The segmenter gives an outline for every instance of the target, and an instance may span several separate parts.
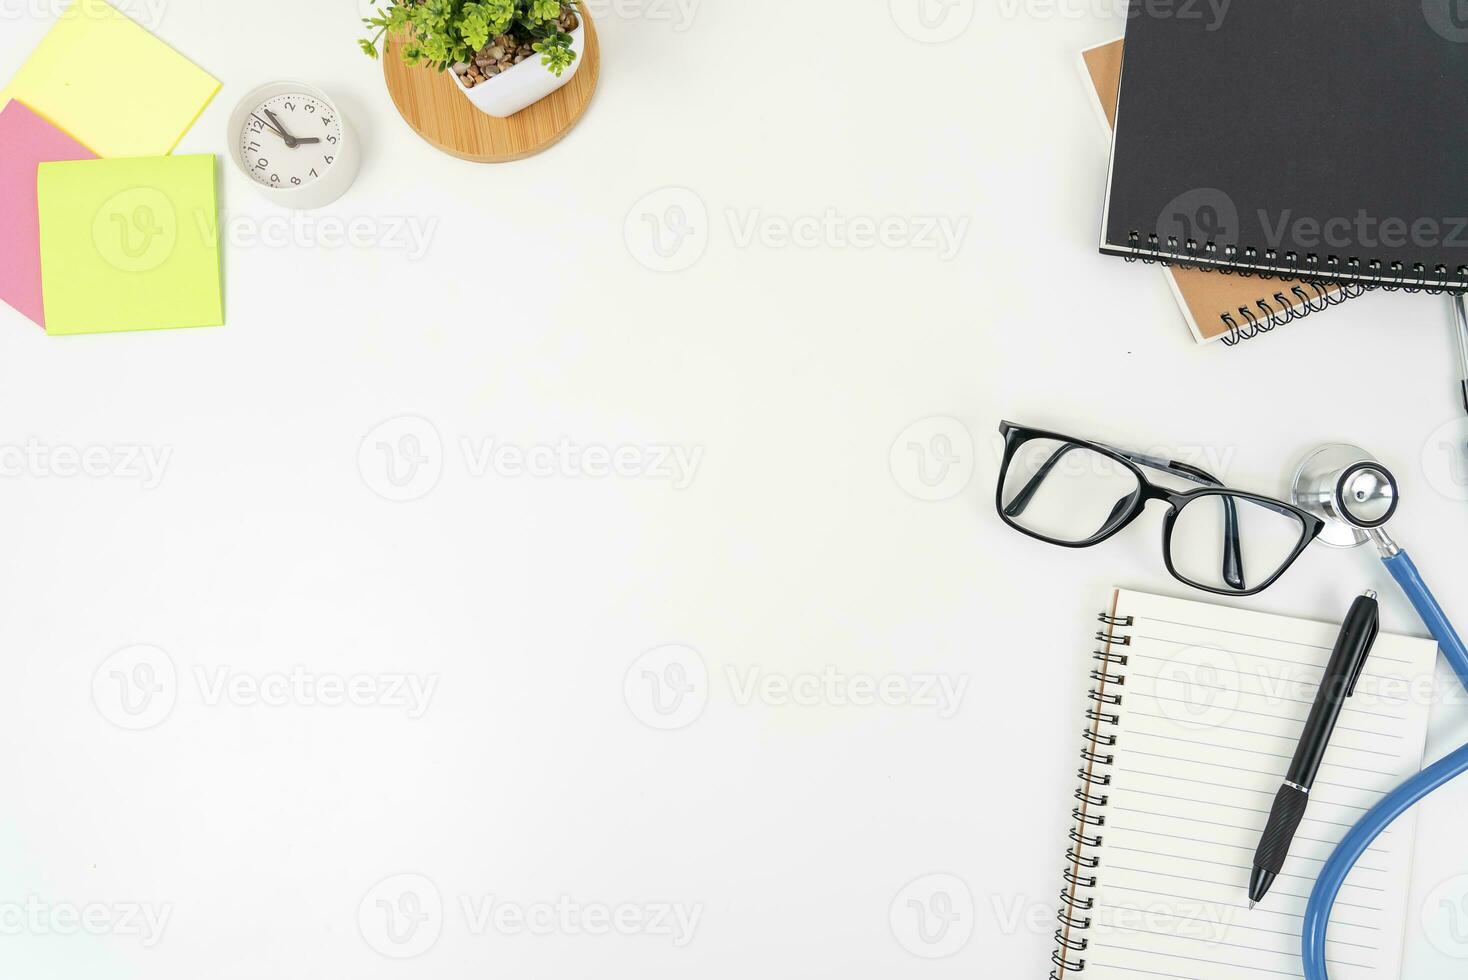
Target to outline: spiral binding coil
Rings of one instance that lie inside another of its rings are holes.
[[[1290,287],[1291,300],[1282,290],[1274,293],[1271,300],[1261,299],[1256,301],[1257,310],[1241,306],[1236,313],[1225,312],[1220,319],[1229,332],[1221,339],[1225,345],[1231,347],[1271,331],[1277,327],[1366,294],[1372,287],[1346,283],[1323,283],[1305,280],[1303,284]]]
[[[1106,816],[1097,812],[1108,807],[1112,774],[1100,771],[1114,765],[1114,755],[1106,750],[1117,745],[1118,735],[1103,729],[1118,727],[1121,717],[1111,709],[1122,705],[1126,676],[1117,669],[1127,667],[1128,656],[1116,648],[1131,647],[1131,637],[1116,631],[1133,626],[1135,619],[1102,613],[1098,618],[1105,628],[1097,632],[1095,638],[1101,646],[1092,655],[1098,666],[1091,670],[1090,677],[1097,685],[1089,690],[1086,716],[1089,726],[1080,733],[1085,742],[1080,755],[1085,764],[1076,772],[1080,782],[1073,796],[1078,804],[1071,813],[1076,825],[1071,828],[1063,878],[1067,886],[1060,894],[1062,905],[1056,916],[1060,925],[1054,936],[1057,946],[1052,956],[1051,980],[1060,980],[1084,972],[1086,961],[1082,955],[1090,945],[1083,933],[1092,927],[1091,913],[1095,907],[1095,898],[1085,894],[1097,888],[1101,856],[1087,852],[1102,846]]]
[[[1377,259],[1364,264],[1354,256],[1345,260],[1330,254],[1323,261],[1314,252],[1302,257],[1291,251],[1281,255],[1272,249],[1259,250],[1253,247],[1224,246],[1221,251],[1214,242],[1201,243],[1191,239],[1181,242],[1170,236],[1164,244],[1155,233],[1147,236],[1145,245],[1139,232],[1133,230],[1128,237],[1129,247],[1150,255],[1126,255],[1126,261],[1158,264],[1250,278],[1300,280],[1304,285],[1291,285],[1288,297],[1283,290],[1255,301],[1256,305],[1221,314],[1221,321],[1228,330],[1222,341],[1230,348],[1288,323],[1376,290],[1439,293],[1463,291],[1448,286],[1448,267],[1438,264],[1430,273],[1422,263],[1415,263],[1409,272],[1399,261],[1387,266],[1393,281],[1374,285],[1331,280],[1331,274],[1382,274],[1383,264]],[[1263,262],[1273,267],[1273,271],[1215,266],[1197,260],[1218,258],[1222,261]],[[1468,278],[1468,266],[1457,267],[1458,281]]]

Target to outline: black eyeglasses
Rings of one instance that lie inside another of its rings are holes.
[[[1168,572],[1184,584],[1216,594],[1240,596],[1257,595],[1276,581],[1323,530],[1324,522],[1298,507],[1266,496],[1231,489],[1202,469],[1184,463],[1123,451],[1106,445],[1004,422],[999,428],[1006,442],[995,504],[1003,521],[1015,530],[1048,543],[1073,548],[1090,547],[1109,539],[1142,515],[1148,503],[1157,499],[1170,505],[1163,525],[1163,555]],[[1200,489],[1177,493],[1147,480],[1143,466],[1203,485]]]

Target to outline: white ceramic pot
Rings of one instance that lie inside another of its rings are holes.
[[[460,90],[480,111],[497,118],[508,117],[547,97],[570,82],[579,70],[583,61],[585,45],[585,14],[578,13],[579,24],[571,33],[572,47],[577,59],[558,77],[543,64],[539,55],[535,55],[505,71],[471,88],[465,86],[457,73],[451,72]]]

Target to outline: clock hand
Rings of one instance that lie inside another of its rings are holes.
[[[252,112],[252,117],[259,121],[263,126],[284,139],[285,138],[285,134],[268,122]]]
[[[275,125],[277,133],[282,137],[288,148],[295,148],[298,144],[298,140],[287,132],[283,125],[271,110],[265,109],[265,113]]]
[[[298,145],[317,144],[321,142],[320,138],[311,137],[313,138],[296,138],[294,142]]]

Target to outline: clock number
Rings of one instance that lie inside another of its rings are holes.
[[[320,179],[329,172],[341,154],[346,132],[335,107],[310,95],[293,94],[279,96],[258,104],[250,111],[236,152],[239,163],[256,182],[272,190],[302,188]],[[266,115],[268,108],[280,114],[282,124],[299,135],[297,124],[306,116],[321,120],[323,129],[319,140],[305,140],[318,143],[317,153],[301,154],[300,164],[307,168],[306,174],[288,165],[282,171],[278,153],[270,147],[278,136],[295,145],[301,145],[275,126]],[[275,159],[261,155],[270,151]],[[293,113],[298,123],[290,122]]]

